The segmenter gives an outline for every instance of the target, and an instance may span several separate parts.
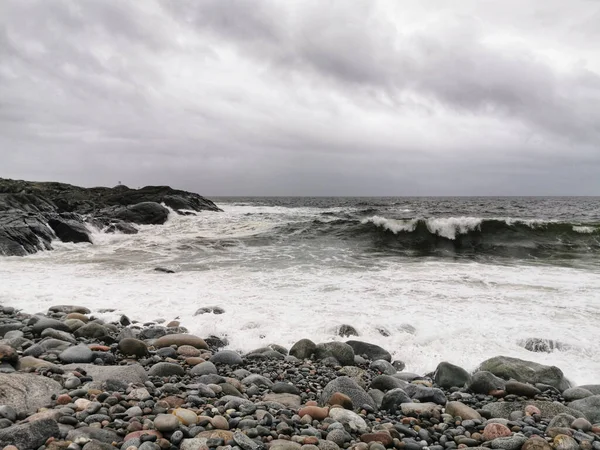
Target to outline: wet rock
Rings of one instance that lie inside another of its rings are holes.
[[[134,356],[138,358],[144,357],[148,355],[148,350],[147,346],[143,341],[133,338],[126,338],[120,340],[118,344],[118,348],[124,355],[129,356]]]
[[[314,353],[316,360],[323,360],[330,357],[334,358],[342,365],[354,365],[354,352],[351,346],[345,343],[339,342],[329,342],[327,343],[322,343],[317,345]]]
[[[377,407],[374,400],[353,380],[345,376],[341,376],[329,382],[323,390],[321,397],[321,404],[325,405],[333,394],[337,392],[344,394],[350,398],[355,408],[360,408],[364,405],[368,405],[376,410]]]
[[[290,355],[295,357],[299,359],[299,360],[310,359],[316,350],[316,344],[312,341],[308,339],[302,339],[295,343],[292,347],[289,352]]]
[[[473,392],[486,395],[490,393],[489,392],[497,390],[504,390],[506,381],[496,376],[490,372],[486,371],[481,371],[474,373],[467,387]]]
[[[466,385],[470,382],[471,377],[465,369],[447,362],[442,362],[437,367],[434,376],[434,383],[442,388],[448,389],[452,387],[462,387]]]
[[[508,419],[510,415],[513,411],[523,411],[527,405],[532,405],[538,408],[541,412],[542,417],[547,418],[552,418],[561,413],[565,413],[570,414],[576,417],[583,417],[582,413],[557,402],[531,400],[527,402],[496,402],[487,404],[483,406],[483,410],[489,412],[493,418],[503,418]]]
[[[102,325],[98,323],[94,322],[90,322],[75,330],[73,333],[76,337],[81,338],[86,338],[91,339],[104,337],[108,334],[106,328]]]
[[[562,393],[563,398],[568,402],[578,400],[595,395],[590,391],[584,388],[578,387],[574,387],[566,390]]]
[[[373,361],[370,365],[370,369],[387,375],[392,375],[396,373],[397,371],[396,367],[393,366],[390,362],[383,360],[375,360],[377,361]]]
[[[218,306],[208,306],[206,307],[202,307],[197,310],[194,314],[194,316],[206,314],[212,314],[210,313],[217,315],[224,314],[225,310],[222,308]]]
[[[65,350],[59,354],[59,359],[64,363],[88,363],[92,362],[93,358],[93,353],[87,346],[83,345],[76,345],[78,346],[71,347]]]
[[[540,390],[530,384],[520,382],[512,380],[506,383],[505,389],[508,394],[515,394],[513,395],[528,397],[532,398],[542,393]]]
[[[354,350],[354,354],[364,356],[369,360],[373,361],[381,359],[386,361],[391,362],[391,354],[380,346],[361,341],[355,340],[350,340],[345,342]]]
[[[479,370],[488,371],[499,377],[507,380],[512,379],[525,383],[535,384],[540,383],[547,384],[560,390],[561,392],[571,387],[570,384],[560,369],[554,366],[547,366],[533,362],[510,357],[498,356],[485,361],[480,365]]]
[[[49,312],[57,313],[61,313],[68,314],[77,313],[86,315],[92,312],[86,307],[75,305],[56,305],[49,308],[48,309]]]
[[[410,403],[412,402],[411,398],[407,395],[405,391],[400,388],[397,388],[387,391],[383,397],[381,405],[381,409],[389,412],[393,414],[401,410],[401,403]]]
[[[32,331],[34,334],[39,336],[45,329],[50,328],[66,332],[70,332],[69,327],[64,323],[58,320],[50,318],[42,317],[34,323],[32,327]]]
[[[73,220],[60,217],[56,217],[48,219],[48,224],[52,229],[56,235],[62,242],[83,243],[93,243],[91,237],[90,231],[84,223]]]
[[[352,326],[351,325],[343,324],[338,327],[336,331],[336,334],[341,337],[359,336],[359,334],[357,330]]]
[[[243,362],[242,358],[237,352],[229,350],[221,350],[213,355],[210,359],[211,362],[215,364],[231,365],[241,365]]]
[[[148,373],[149,376],[160,377],[168,377],[174,375],[179,376],[183,376],[185,372],[182,367],[178,364],[165,362],[160,362],[153,365]]]
[[[457,401],[452,401],[447,403],[445,409],[447,414],[449,414],[455,417],[460,417],[464,420],[471,419],[481,419],[481,415],[477,411],[461,402]]]
[[[205,341],[199,337],[189,334],[169,334],[158,338],[154,343],[154,347],[159,348],[168,347],[172,345],[180,346],[185,345],[189,345],[199,349],[204,349],[208,350],[208,347]]]

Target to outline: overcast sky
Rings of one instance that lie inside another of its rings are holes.
[[[0,177],[62,181],[86,186],[166,184],[210,195],[600,195],[600,0],[390,0],[297,0],[258,1],[224,0],[1,0],[0,5]]]

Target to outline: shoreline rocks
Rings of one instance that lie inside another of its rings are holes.
[[[64,242],[83,243],[93,244],[90,227],[102,229],[107,232],[120,232],[133,235],[139,231],[134,225],[163,224],[167,221],[169,213],[167,206],[179,214],[193,214],[203,211],[221,211],[213,202],[197,194],[174,189],[167,186],[148,186],[138,189],[131,189],[123,185],[112,188],[101,187],[85,188],[62,183],[50,182],[34,182],[0,178],[0,256],[22,256],[42,250],[52,250],[51,241],[56,238]]]
[[[342,450],[452,450],[460,448],[515,450],[600,450],[600,396],[595,385],[571,389],[559,369],[501,356],[481,363],[486,370],[470,373],[448,362],[441,362],[434,373],[421,375],[402,372],[385,349],[359,341],[316,343],[304,338],[288,350],[275,344],[244,354],[222,349],[215,339],[180,332],[184,329],[149,323],[141,327],[130,320],[106,323],[94,318],[86,307],[58,305],[45,314],[31,315],[0,306],[0,363],[5,372],[0,374],[0,448],[67,450],[121,449],[126,450]],[[72,321],[82,322],[79,327],[70,327]]]

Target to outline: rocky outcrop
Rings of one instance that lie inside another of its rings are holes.
[[[93,188],[84,188],[56,182],[32,182],[0,178],[0,255],[11,256],[22,256],[42,250],[50,250],[52,240],[56,238],[64,242],[92,242],[88,223],[109,232],[136,233],[137,229],[132,224],[164,224],[168,218],[169,211],[163,204],[181,214],[191,214],[202,211],[221,211],[213,202],[197,194],[174,189],[167,186],[149,186],[139,189],[132,189],[121,185],[114,188],[99,187]]]

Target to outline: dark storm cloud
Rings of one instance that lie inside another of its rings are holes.
[[[456,10],[437,0],[413,2],[273,1],[210,0],[202,1],[156,1],[88,0],[80,2],[7,0],[0,5],[0,152],[3,176],[61,180],[84,184],[132,184],[167,183],[209,194],[596,194],[600,192],[600,57],[591,42],[600,37],[594,18],[600,19],[598,2],[581,0],[568,6],[556,0],[536,2],[537,8],[526,12],[513,1],[498,6],[465,0]]]

